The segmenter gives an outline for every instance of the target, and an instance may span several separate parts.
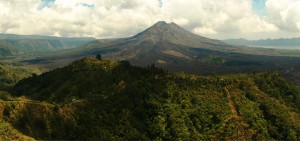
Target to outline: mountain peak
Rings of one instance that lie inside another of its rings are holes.
[[[160,26],[167,25],[169,24],[164,21],[159,21],[157,22],[153,25]]]
[[[164,21],[159,21],[157,22],[152,26],[149,28],[153,27],[160,28],[182,28],[180,26],[173,22],[169,23],[168,23]]]
[[[164,21],[159,21],[157,22],[153,25],[144,31],[136,35],[137,36],[141,35],[152,36],[161,36],[162,34],[163,33],[167,31],[182,31],[181,26],[180,28],[177,24],[173,23],[168,23]],[[174,26],[175,25],[177,26]]]
[[[223,42],[199,36],[188,31],[181,27],[175,23],[174,22],[168,23],[164,21],[158,21],[158,22],[142,32],[133,37],[142,40],[149,40],[156,42],[163,40],[170,43],[179,44],[183,44],[186,46],[193,46],[197,44],[200,46],[203,43],[220,44],[225,45]]]
[[[164,30],[169,29],[171,26],[172,25],[164,21],[158,21],[158,22],[154,24],[154,25],[149,28],[149,29],[153,29]]]

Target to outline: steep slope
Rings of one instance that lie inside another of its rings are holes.
[[[26,136],[19,131],[15,129],[15,127],[9,122],[4,118],[8,118],[3,115],[4,114],[8,114],[6,110],[5,112],[5,107],[3,106],[7,104],[6,101],[8,100],[12,100],[12,99],[9,93],[0,90],[0,140],[3,141],[21,140],[24,141],[33,141],[34,139],[27,136]]]
[[[251,74],[203,77],[178,73],[169,73],[152,65],[145,69],[132,66],[126,61],[111,61],[87,58],[77,61],[63,68],[58,69],[20,81],[13,89],[14,96],[25,96],[42,102],[29,103],[23,111],[18,108],[19,103],[6,103],[6,113],[13,113],[3,116],[13,120],[8,120],[25,134],[40,139],[68,139],[91,140],[207,140],[211,139],[226,140],[298,140],[300,129],[300,94],[299,90],[287,82],[276,72]]]
[[[5,121],[1,118],[0,119],[0,140],[5,141],[19,140],[26,141],[34,141],[34,139],[24,135],[15,129],[14,128],[10,123]],[[1,104],[1,100],[0,102]]]

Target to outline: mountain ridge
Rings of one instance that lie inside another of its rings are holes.
[[[56,36],[40,35],[26,35],[12,34],[8,34],[0,33],[0,39],[76,39],[89,40],[93,40],[96,38],[92,37],[62,37]]]
[[[69,49],[79,47],[85,44],[94,40],[96,39],[92,38],[66,38],[50,36],[31,35],[27,35],[5,34],[0,34],[0,57],[10,57],[22,55],[27,54],[31,55],[34,54],[42,55],[42,54]]]

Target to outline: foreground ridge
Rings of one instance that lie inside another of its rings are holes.
[[[5,101],[0,101],[1,108],[0,117],[11,123],[24,134],[39,139],[62,139],[95,140],[203,140],[209,139],[240,140],[261,140],[282,139],[295,140],[299,139],[300,124],[300,105],[299,90],[287,82],[275,72],[213,76],[205,77],[180,73],[172,73],[151,65],[146,68],[135,67],[126,61],[116,61],[100,60],[92,58],[85,58],[74,62],[68,66],[22,80],[13,88],[13,96],[25,96],[35,101],[24,102],[24,99],[17,99],[13,102]]]

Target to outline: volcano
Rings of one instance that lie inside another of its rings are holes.
[[[104,58],[109,59],[113,59],[128,60],[134,64],[142,66],[148,65],[154,63],[160,66],[175,65],[185,64],[187,62],[191,62],[197,60],[199,57],[199,49],[210,50],[215,50],[222,51],[231,49],[231,45],[226,44],[221,41],[199,36],[190,32],[186,30],[174,23],[167,23],[163,21],[159,21],[152,26],[134,36],[127,38],[111,40],[99,40],[86,45],[83,50],[85,50],[82,54],[84,55],[101,53]]]

